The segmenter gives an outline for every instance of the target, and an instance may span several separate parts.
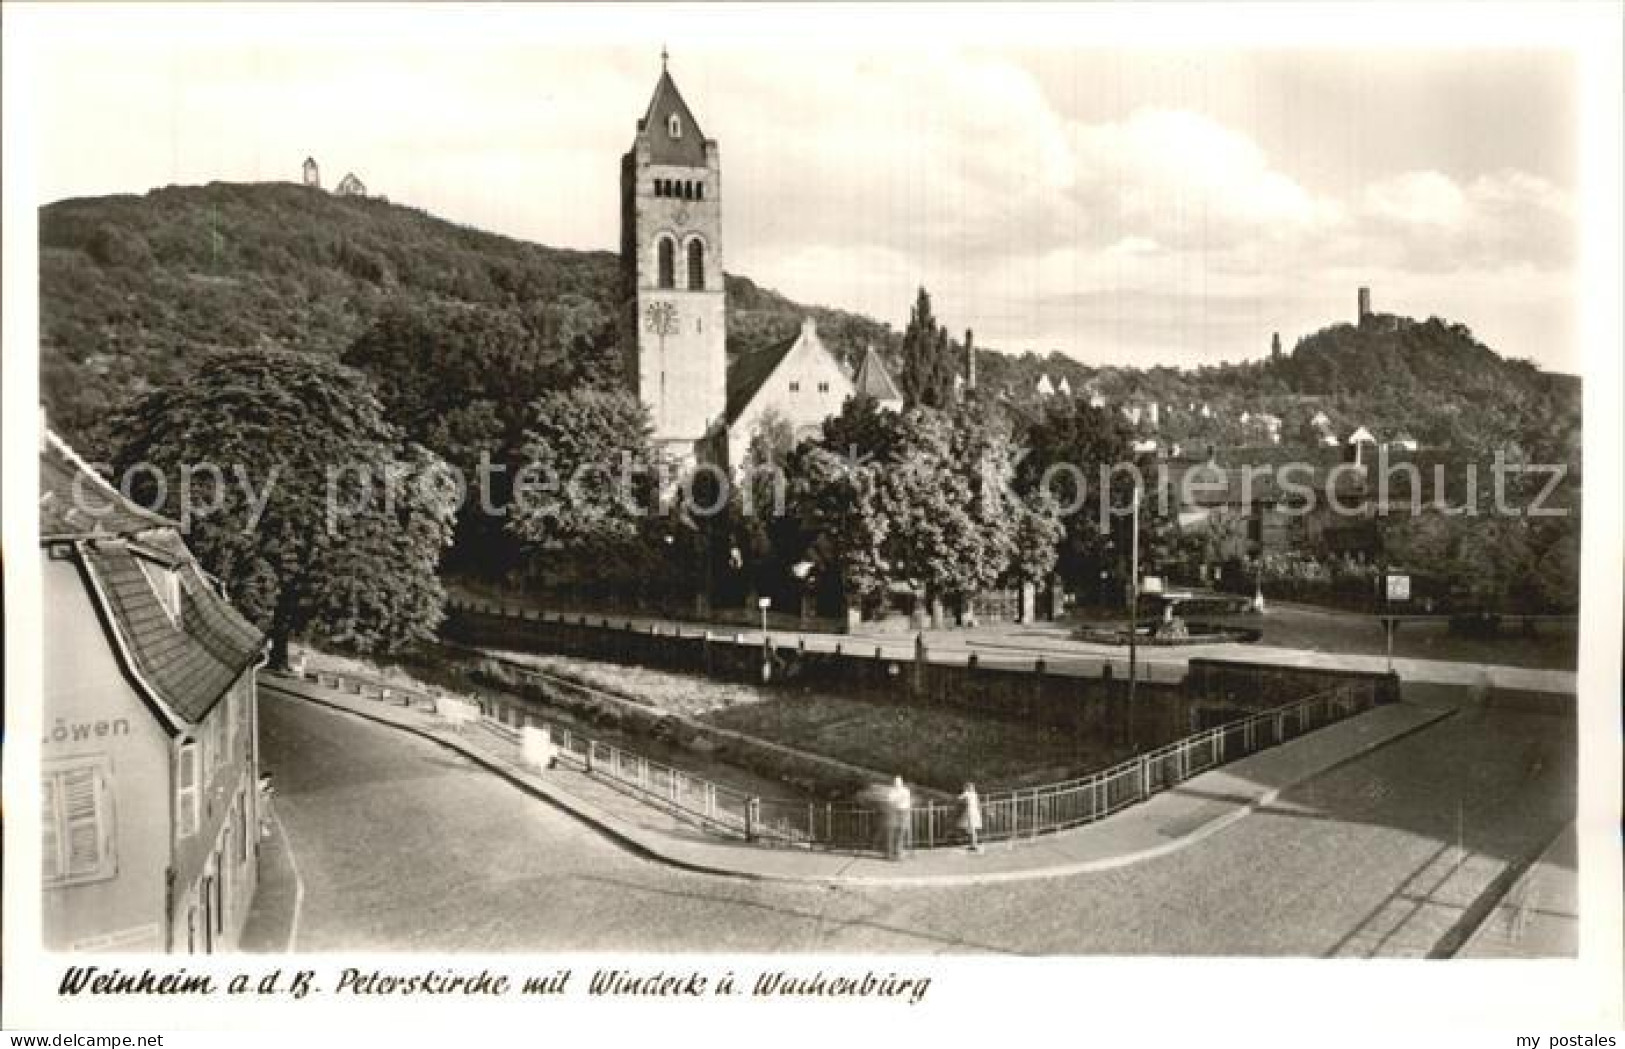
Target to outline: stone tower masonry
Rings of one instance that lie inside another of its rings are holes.
[[[724,415],[726,390],[726,330],[721,219],[721,186],[718,143],[705,137],[667,69],[663,67],[645,116],[638,122],[633,147],[623,156],[621,170],[621,293],[620,340],[626,382],[648,408],[656,442],[678,458],[694,458],[696,445]]]

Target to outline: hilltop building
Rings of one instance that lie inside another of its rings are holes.
[[[255,673],[263,652],[261,633],[237,614],[188,551],[175,524],[126,500],[48,430],[41,445],[39,518],[42,553],[44,672],[41,802],[43,825],[42,923],[48,950],[205,953],[236,948],[257,884],[260,814]]]
[[[306,157],[302,167],[302,183],[307,186],[320,189],[321,185],[318,163],[311,157]]]
[[[335,189],[335,193],[340,196],[356,196],[365,197],[367,194],[366,185],[352,172],[346,174]]]

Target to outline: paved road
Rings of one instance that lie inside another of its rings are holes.
[[[279,811],[306,888],[299,930],[300,950],[655,950],[780,952],[1325,954],[1416,953],[1434,944],[1509,857],[1539,851],[1573,814],[1572,723],[1549,715],[1464,713],[1321,777],[1198,846],[1122,870],[1022,884],[933,889],[829,887],[760,883],[676,871],[641,858],[440,747],[404,733],[266,692],[262,701],[263,750],[277,777]]]

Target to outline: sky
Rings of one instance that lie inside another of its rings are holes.
[[[1243,33],[1182,34],[1182,9],[1103,28],[1098,11],[1001,16],[995,9],[883,11],[859,32],[860,7],[772,13],[738,8],[323,9],[96,9],[99,17],[53,20],[32,52],[34,189],[39,202],[211,181],[295,180],[306,154],[319,160],[327,186],[354,170],[372,191],[454,221],[553,246],[612,250],[618,242],[618,169],[669,48],[671,71],[706,134],[721,145],[725,267],[800,301],[856,310],[902,327],[917,286],[930,289],[941,321],[1001,350],[1067,353],[1090,364],[1197,366],[1262,356],[1277,330],[1285,343],[1354,315],[1357,287],[1370,286],[1377,310],[1463,322],[1496,351],[1560,371],[1580,370],[1574,317],[1577,262],[1577,80],[1572,56],[1555,48],[1382,46],[1369,35],[1334,49],[1327,31],[1251,44]]]

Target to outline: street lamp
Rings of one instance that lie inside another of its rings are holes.
[[[771,679],[771,644],[768,632],[768,613],[772,603],[770,597],[760,597],[757,603],[762,619],[763,649],[762,679],[765,684]]]
[[[1137,670],[1137,616],[1140,587],[1139,558],[1139,518],[1141,499],[1140,479],[1136,473],[1132,498],[1130,614],[1129,623],[1129,668],[1128,701],[1129,740],[1131,747],[1135,744],[1135,701]]]

